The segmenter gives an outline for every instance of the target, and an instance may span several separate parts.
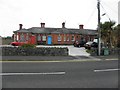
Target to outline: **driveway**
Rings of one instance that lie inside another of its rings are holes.
[[[39,45],[36,47],[67,47],[69,50],[69,55],[72,56],[90,56],[90,54],[86,52],[85,48],[83,47],[78,48],[71,45],[61,45],[51,46]]]
[[[86,52],[86,51],[84,47],[79,48],[72,46],[68,46],[69,51],[69,55],[74,56],[90,56],[90,54]]]

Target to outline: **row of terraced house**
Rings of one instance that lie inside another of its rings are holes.
[[[75,43],[73,42],[77,40],[79,40],[77,41],[83,40],[87,42],[88,41],[92,41],[97,35],[97,30],[88,29],[84,29],[84,25],[79,25],[79,28],[78,29],[72,28],[66,28],[65,26],[65,22],[63,22],[61,28],[51,28],[45,27],[45,23],[40,23],[40,27],[33,27],[26,29],[22,27],[24,25],[20,24],[19,25],[19,30],[14,31],[14,41],[23,42],[31,42],[33,44],[37,44],[41,45],[39,44],[50,45],[67,45]]]

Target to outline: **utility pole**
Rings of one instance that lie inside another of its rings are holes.
[[[101,36],[100,23],[100,0],[98,0],[97,4],[98,12],[98,54],[100,57],[101,53]]]

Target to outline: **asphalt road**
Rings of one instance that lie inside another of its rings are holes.
[[[1,75],[2,75],[2,82],[3,88],[118,88],[118,62],[117,60],[115,61],[102,61],[76,62],[5,62],[2,64],[2,68],[3,72]]]

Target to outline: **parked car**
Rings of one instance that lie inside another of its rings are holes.
[[[84,45],[85,47],[85,49],[90,49],[92,44],[93,44],[93,41],[89,41]]]
[[[74,47],[84,47],[84,46],[86,42],[84,41],[76,41],[73,43]]]
[[[98,48],[98,43],[96,42],[94,42],[90,41],[92,42],[87,42],[85,45],[85,49]],[[101,43],[101,49],[103,47],[103,43]]]
[[[14,46],[21,46],[25,44],[28,44],[28,42],[19,42],[15,41],[17,42],[11,42],[11,45]]]
[[[91,47],[96,48],[98,47],[98,43],[97,42],[93,42],[91,45]]]
[[[91,46],[91,47],[96,48],[98,48],[98,38],[95,38],[93,41],[92,45]],[[104,47],[104,43],[101,39],[101,45],[100,43],[102,49]]]

